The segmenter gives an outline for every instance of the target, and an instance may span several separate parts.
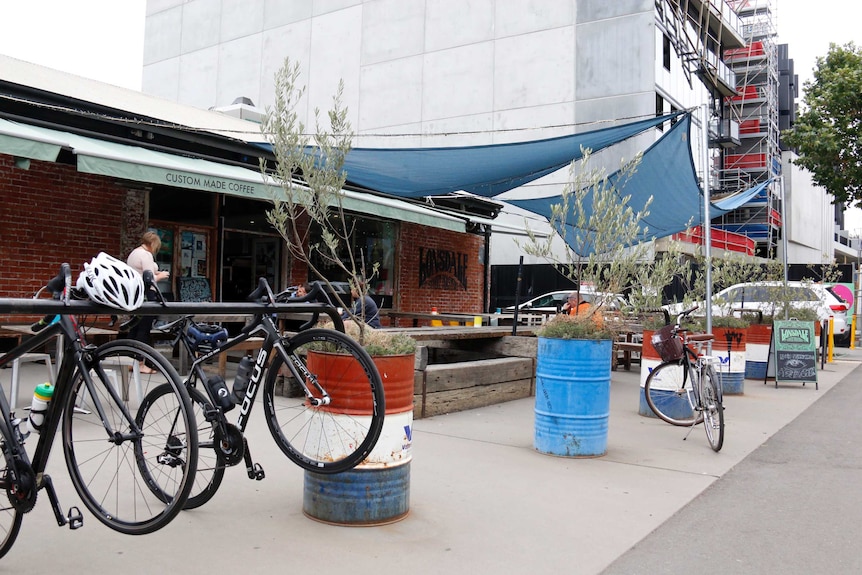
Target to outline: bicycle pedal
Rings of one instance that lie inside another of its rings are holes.
[[[256,463],[253,467],[249,474],[250,478],[254,479],[258,481],[265,479],[265,472],[260,464]]]
[[[79,509],[75,505],[69,509],[67,516],[69,526],[71,530],[75,530],[83,526],[83,517]]]

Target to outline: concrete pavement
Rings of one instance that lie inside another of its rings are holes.
[[[229,469],[217,496],[201,509],[182,513],[170,526],[150,536],[132,537],[114,533],[85,512],[84,528],[74,531],[57,527],[45,496],[26,517],[16,546],[0,563],[0,570],[37,573],[119,571],[129,575],[167,569],[195,573],[322,571],[363,575],[401,571],[416,574],[459,573],[599,573],[617,560],[609,573],[661,572],[662,554],[650,555],[650,548],[667,548],[665,536],[653,543],[654,530],[675,528],[681,556],[686,549],[702,558],[704,547],[726,549],[727,532],[742,531],[763,509],[753,504],[778,482],[765,480],[736,505],[733,493],[721,508],[726,516],[708,543],[689,523],[705,516],[688,511],[723,494],[724,476],[732,479],[738,492],[750,488],[734,469],[774,465],[759,454],[779,440],[797,446],[812,440],[810,432],[784,439],[783,429],[808,409],[839,427],[821,439],[827,443],[840,435],[840,420],[830,410],[849,418],[855,395],[844,397],[857,378],[849,376],[862,360],[861,351],[839,349],[835,361],[819,372],[820,391],[812,385],[784,384],[779,388],[746,379],[744,395],[726,397],[726,440],[721,453],[712,452],[700,427],[683,442],[686,431],[637,414],[639,374],[622,370],[613,374],[608,455],[591,459],[556,458],[533,450],[533,398],[415,421],[409,516],[396,524],[377,527],[337,527],[313,521],[302,514],[303,472],[284,458],[270,437],[258,404],[247,434],[253,457],[266,468],[266,480],[250,481],[242,468]],[[810,468],[811,491],[828,489],[832,478],[856,468],[840,455],[854,448],[855,434],[824,458],[816,448],[809,455],[821,458]],[[66,473],[60,442],[56,442],[50,467],[63,508],[80,504]],[[788,548],[802,548],[804,535],[788,540],[784,533],[763,528],[753,539],[781,542]],[[25,404],[44,367],[28,365],[19,404]],[[820,515],[809,525],[812,544],[827,517]],[[709,564],[686,562],[673,571],[700,567],[710,573]],[[645,551],[652,567],[636,572]],[[8,391],[9,370],[1,370],[0,379]],[[858,487],[847,504],[859,507]],[[722,572],[743,572],[728,566]],[[842,489],[851,483],[842,477]]]

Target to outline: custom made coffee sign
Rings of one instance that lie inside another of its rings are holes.
[[[781,381],[817,382],[816,361],[816,347],[814,326],[812,322],[791,321],[774,321],[773,332],[776,365],[775,376],[776,383]]]

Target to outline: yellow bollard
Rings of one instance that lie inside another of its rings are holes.
[[[856,314],[854,313],[851,318],[851,327],[850,340],[850,344],[849,349],[855,349],[855,344],[856,322]]]
[[[828,349],[827,362],[832,364],[833,360],[834,340],[834,318],[830,316],[828,326],[828,332],[827,345]]]

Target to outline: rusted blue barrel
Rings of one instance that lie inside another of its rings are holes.
[[[304,478],[303,511],[306,516],[323,522],[349,526],[368,526],[389,524],[403,519],[409,513],[410,485],[410,472],[412,457],[413,391],[414,354],[402,356],[385,356],[373,358],[383,381],[386,409],[383,428],[375,447],[365,460],[352,470],[336,474],[322,474],[306,471]]]
[[[324,475],[305,471],[303,510],[307,516],[323,522],[351,526],[363,526],[382,525],[398,521],[407,516],[409,509],[410,460],[400,465],[389,467],[370,467],[362,464],[353,470],[331,475]]]
[[[536,379],[535,422],[534,448],[540,452],[553,455],[569,457],[592,457],[604,455],[607,450],[612,348],[611,340],[588,340],[539,338]]]

